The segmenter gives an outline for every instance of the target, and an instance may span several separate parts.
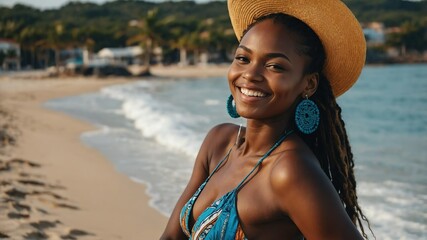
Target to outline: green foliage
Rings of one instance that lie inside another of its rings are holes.
[[[158,3],[135,0],[119,0],[106,2],[102,5],[84,2],[70,2],[59,9],[41,10],[19,4],[12,7],[0,7],[0,38],[7,38],[17,40],[24,49],[36,49],[40,48],[55,49],[78,47],[87,47],[93,51],[97,51],[105,47],[123,47],[129,44],[138,44],[137,38],[150,37],[158,45],[170,52],[175,48],[185,48],[189,50],[209,50],[223,54],[234,47],[237,42],[231,26],[225,1],[216,1],[200,4],[190,1],[167,1]],[[352,9],[359,21],[364,22],[378,21],[384,22],[387,27],[402,27],[403,31],[392,35],[388,41],[389,45],[398,46],[404,44],[408,48],[420,50],[426,50],[426,23],[427,1],[418,2],[398,0],[343,0]],[[145,22],[145,28],[134,28],[129,23],[134,20]],[[158,9],[155,18],[151,19],[149,15],[154,9]]]
[[[401,32],[398,32],[390,34],[387,40],[387,45],[392,46],[398,47],[403,46],[408,49],[420,51],[420,52],[426,50],[427,42],[427,18],[416,21],[408,21],[403,23],[401,27]]]
[[[421,18],[425,16],[427,11],[427,1],[415,1],[393,0],[342,0],[353,12],[357,18],[361,22],[370,22],[374,21],[383,22],[387,26],[398,26],[402,23],[406,21],[413,21],[417,19]]]

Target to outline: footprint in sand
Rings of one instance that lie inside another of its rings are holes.
[[[65,189],[63,186],[51,184],[46,181],[46,177],[41,175],[37,175],[32,169],[41,167],[41,165],[24,159],[15,158],[8,161],[0,160],[0,185],[1,189],[0,194],[0,239],[29,239],[33,240],[42,239],[79,239],[86,236],[97,236],[90,232],[78,229],[73,229],[63,224],[60,220],[52,219],[54,217],[55,208],[62,208],[72,210],[80,210],[79,207],[72,205],[66,197],[57,193],[59,189],[63,194]]]

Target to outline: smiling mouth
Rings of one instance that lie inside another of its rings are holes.
[[[240,92],[245,95],[251,97],[257,97],[261,98],[269,96],[268,95],[268,94],[263,92],[252,90],[245,88],[239,88]]]

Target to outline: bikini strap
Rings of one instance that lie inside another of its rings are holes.
[[[238,132],[235,143],[230,148],[224,158],[219,162],[211,173],[205,181],[205,182],[209,181],[209,180],[212,176],[219,168],[226,159],[228,159],[229,156],[233,148],[233,147],[237,145],[239,141],[242,127],[242,124],[240,124],[238,131]]]
[[[239,145],[238,144],[240,137],[242,126],[242,124],[239,125],[238,133],[236,138],[235,145]]]
[[[261,158],[254,167],[245,177],[239,184],[235,189],[235,190],[239,190],[241,187],[245,182],[265,159],[284,141],[289,135],[293,133],[293,130],[290,131],[286,132],[285,133],[277,142],[276,140],[276,142]]]

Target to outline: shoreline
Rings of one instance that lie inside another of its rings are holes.
[[[84,145],[79,138],[83,132],[96,130],[96,127],[62,113],[53,111],[43,107],[43,103],[51,99],[81,94],[96,91],[105,86],[130,82],[124,79],[45,79],[41,80],[27,79],[0,79],[1,106],[13,115],[15,124],[21,133],[17,138],[17,145],[1,158],[4,164],[13,165],[13,159],[19,159],[42,166],[37,169],[27,169],[21,166],[0,174],[12,184],[3,190],[15,205],[1,203],[2,212],[7,213],[0,225],[0,233],[13,238],[28,236],[50,237],[71,235],[73,229],[79,229],[85,239],[100,239],[154,239],[159,237],[166,223],[166,218],[149,205],[149,198],[146,192],[147,186],[132,181],[126,176],[118,172],[114,167],[101,153]],[[39,177],[26,178],[27,182],[43,182],[44,187],[37,187],[20,184],[16,181],[23,171]],[[8,194],[9,189],[24,192],[24,200],[15,199]],[[48,193],[52,196],[60,196],[59,200],[48,196],[33,197],[34,192]],[[13,210],[16,203],[29,208],[21,211]],[[49,214],[40,213],[35,209],[41,209]],[[58,186],[59,191],[47,186]],[[41,227],[40,221],[49,226]],[[18,211],[19,215],[12,215]]]
[[[98,91],[105,86],[130,83],[139,78],[114,77],[101,78],[76,76],[49,77],[47,71],[28,71],[0,73],[0,110],[9,114],[17,131],[16,144],[2,149],[0,153],[0,178],[5,179],[1,183],[0,198],[6,199],[0,202],[0,210],[6,214],[0,214],[0,237],[20,238],[31,237],[38,239],[71,237],[77,239],[158,239],[167,223],[166,215],[152,206],[147,184],[130,178],[116,169],[111,161],[97,150],[85,145],[81,139],[82,133],[99,130],[96,126],[60,112],[45,107],[44,103],[52,99],[79,95]],[[156,78],[165,79],[227,76],[228,64],[198,67],[152,67],[153,76],[140,78],[150,80]],[[10,190],[23,194],[24,200],[16,195],[9,195]],[[22,184],[23,181],[35,183],[40,185]],[[0,121],[0,131],[3,126],[4,122]],[[18,210],[16,206],[24,206]]]
[[[166,66],[162,66],[158,65],[150,67],[150,73],[153,75],[145,76],[139,76],[135,75],[129,76],[117,76],[113,75],[101,77],[93,76],[85,76],[77,74],[54,76],[53,72],[46,69],[24,70],[0,72],[0,80],[27,79],[39,80],[60,79],[96,79],[101,80],[120,79],[130,81],[145,79],[160,78],[158,79],[167,78],[171,79],[178,78],[197,78],[227,76],[228,70],[231,63],[225,64],[217,64],[197,66],[180,66],[176,65]],[[136,68],[130,72],[137,72],[141,69],[137,67],[132,67],[130,68]]]

